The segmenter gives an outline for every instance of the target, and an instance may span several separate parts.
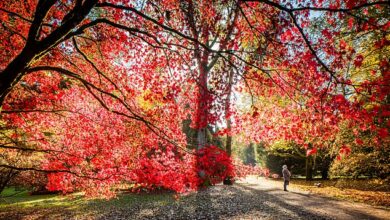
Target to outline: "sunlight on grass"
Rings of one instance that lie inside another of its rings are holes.
[[[67,196],[57,195],[30,195],[26,194],[13,197],[9,197],[1,198],[0,203],[0,208],[10,208],[14,207],[21,208],[37,207],[48,208],[58,206],[73,206],[81,203],[82,195],[81,193],[76,193],[71,195],[71,197]]]
[[[97,215],[104,213],[114,208],[120,208],[127,209],[141,204],[155,206],[164,206],[174,202],[173,195],[172,193],[150,194],[124,194],[120,195],[116,198],[108,200],[104,199],[90,199],[84,197],[83,193],[74,193],[70,195],[29,195],[27,191],[22,191],[14,196],[6,197],[7,196],[14,195],[16,191],[12,188],[8,188],[1,194],[0,203],[0,212],[10,212],[33,213],[49,213],[52,215],[58,214],[62,212],[69,212],[76,216]]]
[[[2,193],[1,191],[0,197],[6,197],[10,196],[15,197],[25,196],[28,195],[28,191],[24,189],[17,189],[13,187],[8,187],[4,189]]]

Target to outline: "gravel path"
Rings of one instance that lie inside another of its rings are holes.
[[[287,192],[282,191],[282,186],[275,186],[275,181],[271,181],[261,178],[249,178],[245,181],[239,182],[233,186],[225,186],[219,185],[199,192],[194,195],[189,196],[174,203],[159,207],[142,208],[137,212],[125,214],[120,210],[116,210],[107,215],[101,216],[101,219],[119,219],[123,218],[134,219],[279,219],[363,219],[390,219],[390,211],[385,209],[376,208],[365,204],[334,200],[313,195],[311,195],[307,192],[295,190]]]

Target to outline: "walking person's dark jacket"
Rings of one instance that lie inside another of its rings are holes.
[[[285,181],[290,181],[290,178],[291,174],[287,168],[283,168],[282,173],[283,173],[283,177]]]

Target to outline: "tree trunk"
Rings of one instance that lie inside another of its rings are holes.
[[[313,178],[313,157],[311,156],[307,156],[306,159],[306,178],[307,182],[308,180],[312,180]]]
[[[227,128],[229,132],[227,135],[226,139],[226,143],[225,150],[226,148],[226,152],[231,158],[232,152],[232,137],[230,133],[231,129],[230,107],[230,102],[232,90],[233,80],[233,72],[232,70],[229,74],[228,88],[226,101],[225,104],[225,115],[227,123]],[[232,177],[226,177],[224,181],[223,180],[224,185],[231,185],[233,184]]]
[[[231,158],[232,150],[232,136],[228,134],[227,136],[226,143],[226,147],[225,145],[226,151],[226,152]],[[232,177],[228,176],[230,177],[226,177],[223,182],[224,185],[231,185],[233,184]],[[230,117],[227,121],[227,127],[230,131],[231,127],[231,121]]]
[[[225,145],[226,152],[230,157],[232,154],[232,137],[231,135],[227,135],[226,142],[226,147]],[[229,118],[227,125],[228,123],[228,129],[232,128],[231,127],[231,121]]]
[[[199,78],[198,89],[199,89],[198,94],[196,118],[197,140],[197,151],[207,146],[207,132],[209,104],[208,105],[209,100],[208,95],[209,97],[207,86],[207,81],[208,73],[206,69],[207,65],[205,62],[200,62],[199,69],[200,74]],[[203,180],[206,176],[204,169],[198,166],[197,168],[199,177]]]
[[[13,169],[5,169],[7,170],[2,170],[0,174],[0,195],[4,189],[8,186],[8,184],[19,172]]]
[[[329,177],[329,170],[332,159],[331,157],[327,156],[326,156],[322,159],[323,161],[322,160],[321,173],[321,177],[323,180],[327,180]]]
[[[231,126],[230,107],[230,102],[232,90],[233,82],[233,72],[232,70],[229,74],[228,86],[226,102],[225,103],[225,115],[227,122],[227,128],[229,132],[227,135],[226,146],[226,151],[229,156],[231,156],[232,149],[232,137],[230,134]]]
[[[321,172],[321,177],[323,180],[327,180],[328,178],[328,173],[329,169],[322,169]]]
[[[34,60],[35,52],[34,48],[28,48],[26,47],[10,64],[4,69],[0,75],[0,108],[3,104],[5,99],[12,89],[21,79],[23,75],[25,70],[32,62]]]
[[[207,145],[207,129],[208,121],[209,101],[210,103],[209,96],[207,87],[208,85],[207,81],[208,75],[208,73],[206,69],[207,65],[206,63],[202,62],[200,64],[200,75],[199,84],[198,89],[199,87],[198,101],[197,99],[198,108],[196,113],[197,115],[197,148],[198,150],[203,148],[203,147]]]
[[[197,130],[197,148],[198,150],[203,148],[206,144],[207,146],[207,128],[201,128]]]

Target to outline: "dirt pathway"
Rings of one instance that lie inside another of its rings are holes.
[[[265,193],[279,198],[289,205],[286,207],[282,207],[272,201],[267,201],[276,209],[286,209],[286,211],[291,211],[291,217],[302,218],[306,217],[301,216],[293,210],[289,210],[290,208],[294,209],[294,207],[300,207],[306,211],[316,214],[325,218],[340,219],[390,219],[390,210],[388,209],[375,207],[365,204],[330,199],[311,194],[309,192],[296,189],[289,189],[289,192],[282,191],[282,183],[279,185],[274,185],[279,183],[278,182],[267,180],[263,178],[256,178],[252,177],[238,183],[238,185],[250,191],[255,190],[257,194]]]

